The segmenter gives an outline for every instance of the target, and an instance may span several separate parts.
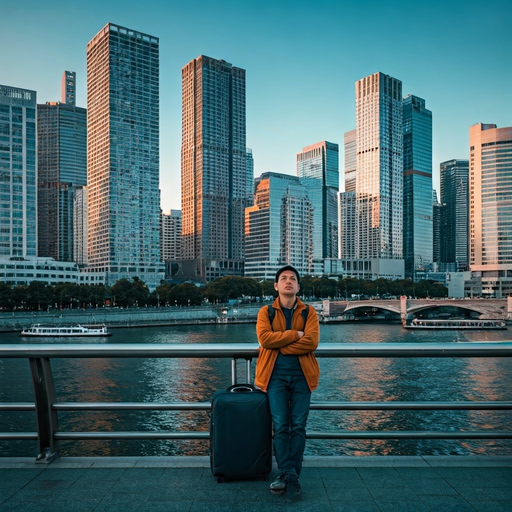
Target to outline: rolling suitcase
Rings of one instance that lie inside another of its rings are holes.
[[[211,469],[218,482],[231,479],[251,479],[261,477],[267,479],[272,467],[272,424],[267,395],[250,384],[235,384],[227,389],[218,391],[213,395],[210,422],[210,455]]]

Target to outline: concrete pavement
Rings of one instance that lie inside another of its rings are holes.
[[[396,456],[370,457],[306,457],[301,478],[303,497],[300,502],[289,504],[280,496],[272,495],[268,489],[269,482],[262,481],[224,482],[219,484],[211,474],[208,457],[123,457],[61,458],[50,464],[36,464],[33,459],[0,457],[0,512],[93,512],[115,511],[172,512],[227,511],[231,512],[294,511],[322,512],[435,511],[463,511],[495,512],[512,510],[512,457],[464,456],[430,456],[418,457]],[[275,468],[271,477],[277,474]]]

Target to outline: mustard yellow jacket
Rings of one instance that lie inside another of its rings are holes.
[[[302,312],[306,306],[301,300],[297,298],[297,305],[292,318],[292,330],[286,330],[286,320],[278,298],[272,303],[276,314],[271,325],[267,306],[263,306],[258,313],[256,329],[260,348],[256,366],[255,385],[266,391],[270,380],[279,351],[286,355],[298,355],[301,367],[311,392],[318,386],[319,376],[319,367],[314,352],[319,342],[319,323],[317,314],[314,308],[310,306],[305,326]],[[304,336],[299,339],[298,331],[304,331]]]

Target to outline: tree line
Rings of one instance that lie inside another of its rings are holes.
[[[254,279],[235,276],[227,276],[218,279],[203,287],[199,287],[191,283],[171,284],[164,281],[151,293],[145,283],[137,277],[118,280],[111,288],[100,285],[79,285],[75,283],[60,283],[53,286],[40,281],[34,281],[25,286],[13,286],[0,281],[0,310],[14,311],[19,309],[28,310],[69,309],[107,307],[135,307],[194,306],[204,304],[223,304],[233,301],[245,303],[267,300],[277,296],[273,281],[258,281]],[[299,295],[306,300],[335,299],[376,299],[397,298],[403,295],[420,298],[447,297],[447,288],[440,283],[428,280],[415,282],[409,279],[392,281],[384,279],[378,279],[373,281],[351,278],[346,278],[337,280],[326,277],[314,277],[306,276],[301,279],[301,289]]]

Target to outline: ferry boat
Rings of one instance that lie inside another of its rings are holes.
[[[32,337],[97,337],[110,336],[112,333],[108,333],[106,325],[60,325],[38,324],[34,324],[29,328],[21,331],[21,336]]]
[[[404,327],[408,329],[436,329],[479,330],[506,330],[507,328],[505,321],[500,320],[463,319],[422,319],[414,318],[410,324],[404,324]]]

